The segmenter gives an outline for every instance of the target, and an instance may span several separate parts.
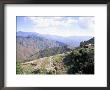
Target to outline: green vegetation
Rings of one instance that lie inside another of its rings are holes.
[[[58,63],[62,61],[64,57],[63,55],[55,55],[53,59],[55,60],[53,61]]]
[[[71,74],[94,74],[94,49],[90,48],[92,49],[88,48],[82,48],[74,50],[70,53],[70,54],[66,56],[64,60],[65,64],[68,68],[68,73]]]
[[[18,61],[16,64],[16,74],[22,74],[23,72],[23,70],[20,63]]]
[[[32,74],[33,73],[33,69],[32,65],[28,64],[27,65],[23,65],[22,68],[23,70],[23,74]]]
[[[71,50],[68,48],[66,47],[68,46],[61,46],[63,47],[59,47],[49,48],[45,49],[38,52],[33,55],[32,54],[29,58],[28,56],[28,61],[31,60],[40,58],[47,57],[59,54],[64,53]]]
[[[82,42],[80,42],[80,47],[84,47],[85,45],[92,44],[90,45],[94,46],[94,37],[90,39],[90,40]]]
[[[33,70],[32,66],[29,64],[23,65],[19,62],[17,62],[16,65],[16,74],[32,74]]]
[[[85,41],[80,43],[80,47],[77,48],[73,50],[70,54],[66,55],[65,59],[64,57],[64,62],[65,64],[68,68],[68,72],[66,73],[71,74],[94,74],[94,38],[89,39],[91,40]]]
[[[78,47],[72,50],[71,51],[66,48],[66,46],[62,47],[54,48],[48,48],[40,52],[40,56],[39,54],[36,54],[31,58],[36,58],[35,60],[27,62],[19,63],[17,61],[16,70],[17,70],[16,73],[19,74],[94,74],[94,38],[91,39],[80,43],[80,47]],[[59,53],[62,51],[62,54]],[[37,55],[39,56],[39,58],[36,56]],[[57,55],[54,54],[56,53]]]

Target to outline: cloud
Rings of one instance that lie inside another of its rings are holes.
[[[63,26],[67,26],[72,24],[77,23],[77,20],[72,19],[69,17],[29,17],[27,18],[33,21],[33,25],[34,24],[38,27],[50,27]]]
[[[63,27],[67,26],[71,26],[75,27],[72,25],[77,25],[79,27],[83,29],[83,28],[86,29],[86,28],[89,29],[94,27],[94,21],[93,17],[77,17],[77,20],[76,17],[47,17],[43,16],[45,17],[26,17],[29,19],[33,22],[34,25],[35,23],[36,27],[42,27],[40,28],[47,27],[57,27],[55,26],[60,27],[65,26]]]
[[[72,36],[77,35],[75,36],[80,35],[93,36],[94,34],[94,17],[87,17],[75,16],[77,17],[73,16],[34,16],[36,17],[32,16],[30,17],[29,15],[29,17],[25,17],[25,19],[24,20],[29,22],[27,24],[29,27],[30,23],[32,27],[27,30],[30,31],[34,31],[38,33],[45,34],[55,35],[64,36]],[[22,29],[24,29],[23,27]]]
[[[78,22],[79,26],[84,29],[93,29],[94,27],[94,18],[92,17],[79,17]]]
[[[33,21],[33,25],[34,24],[38,27],[42,27],[40,28],[47,27],[51,27],[49,26],[54,27],[62,24],[60,20],[62,18],[60,17],[29,17],[27,18]]]

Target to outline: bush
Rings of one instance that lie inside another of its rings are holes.
[[[66,56],[64,60],[65,60],[66,63],[65,64],[67,65],[68,69],[68,73],[71,74],[93,74],[94,72],[94,49],[86,48],[82,48],[74,50],[70,53],[70,54]]]
[[[32,74],[34,70],[32,66],[33,65],[28,64],[26,65],[24,65],[23,68],[23,74]]]
[[[20,63],[18,62],[16,62],[16,74],[22,74],[23,72],[23,70]]]
[[[16,65],[16,74],[32,74],[34,69],[33,69],[32,65],[28,64],[27,65],[23,65],[19,62],[17,62]]]

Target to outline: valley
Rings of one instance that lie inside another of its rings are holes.
[[[16,73],[19,74],[94,74],[94,38],[88,37],[71,37],[71,39],[70,41],[70,37],[67,38],[54,36],[49,36],[41,35],[36,33],[18,32],[17,33],[17,60]],[[79,43],[77,44],[74,42],[78,41]],[[72,41],[73,44],[67,42],[71,42]]]

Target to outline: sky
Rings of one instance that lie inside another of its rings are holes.
[[[16,29],[17,33],[18,31],[29,32],[35,32],[41,34],[45,34],[54,35],[66,37],[71,36],[94,36],[94,28],[95,24],[94,17],[92,16],[84,16],[86,17],[82,16],[17,16],[16,19],[17,26],[16,27],[17,31]]]

